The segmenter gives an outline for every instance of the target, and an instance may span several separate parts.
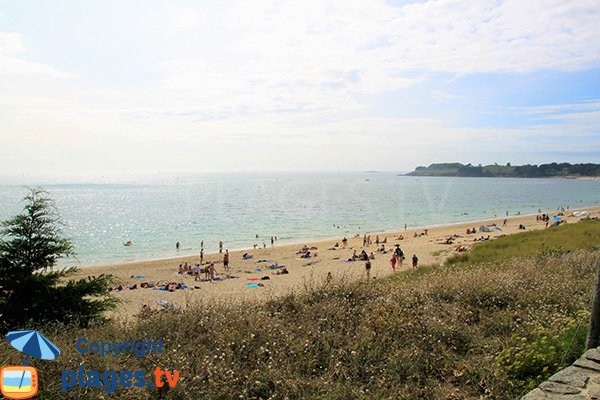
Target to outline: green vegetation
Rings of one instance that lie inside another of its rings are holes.
[[[180,384],[174,389],[121,389],[113,396],[122,399],[154,398],[169,399],[205,398],[221,399],[513,399],[561,368],[573,362],[582,352],[594,276],[594,265],[600,254],[600,221],[592,220],[575,224],[521,234],[512,242],[509,237],[476,246],[468,263],[453,263],[442,266],[429,266],[372,282],[338,282],[263,303],[231,304],[209,301],[194,305],[180,313],[159,312],[141,315],[125,324],[114,322],[85,329],[77,327],[48,327],[43,331],[64,351],[56,362],[35,364],[43,378],[41,398],[100,398],[101,390],[71,389],[65,396],[60,391],[60,372],[82,364],[87,369],[138,369],[152,371],[156,365],[181,370]],[[83,356],[75,351],[74,339],[79,337],[100,340],[164,338],[166,352],[144,358]],[[0,342],[0,358],[6,364],[18,362],[19,355]],[[560,243],[561,252],[547,251]]]
[[[14,329],[20,327],[31,327],[50,322],[76,322],[82,325],[101,319],[104,311],[115,305],[115,299],[109,296],[111,278],[104,275],[76,281],[65,279],[76,271],[75,267],[53,271],[58,259],[74,255],[71,241],[62,237],[60,226],[61,222],[52,201],[46,192],[40,189],[31,189],[29,194],[24,199],[25,205],[22,213],[2,223],[0,233],[0,313],[0,330]]]
[[[502,237],[493,241],[475,244],[470,252],[457,254],[445,261],[449,264],[471,262],[490,262],[499,261],[507,257],[549,255],[561,255],[578,249],[593,250],[600,250],[600,223],[596,220],[584,220],[579,223],[562,225],[558,227],[554,226],[544,230],[539,230]]]
[[[415,176],[448,176],[471,177],[526,177],[530,178],[553,177],[600,176],[600,164],[587,163],[583,164],[555,163],[535,165],[511,166],[509,162],[506,166],[496,164],[483,166],[482,165],[474,166],[470,164],[452,163],[435,163],[426,167],[420,166],[415,169],[416,170],[406,175]]]
[[[532,390],[542,381],[546,380],[561,366],[565,365],[564,359],[573,360],[579,358],[585,345],[587,330],[585,329],[589,320],[589,312],[581,311],[574,317],[558,317],[550,327],[538,327],[525,336],[513,335],[510,341],[510,346],[501,352],[497,358],[498,368],[506,377],[508,382],[516,392],[526,392]]]

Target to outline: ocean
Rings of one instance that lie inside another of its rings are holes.
[[[62,232],[74,241],[77,257],[62,264],[86,266],[199,254],[201,240],[206,252],[217,252],[220,239],[228,249],[252,248],[253,244],[270,246],[270,236],[277,236],[279,243],[301,242],[310,239],[338,238],[377,231],[402,230],[406,223],[409,228],[422,227],[488,218],[504,218],[507,211],[511,215],[535,213],[540,209],[546,211],[564,207],[572,211],[585,206],[598,206],[600,201],[600,180],[424,177],[399,176],[394,173],[317,173],[310,173],[258,173],[212,174],[155,180],[145,179],[132,183],[56,183],[42,185],[54,199],[65,224]],[[0,219],[4,220],[19,212],[22,206],[20,200],[28,190],[22,185],[0,184]],[[127,247],[122,244],[130,240],[134,245]],[[175,245],[178,240],[181,245],[178,251]]]

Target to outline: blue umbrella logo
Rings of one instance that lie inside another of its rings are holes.
[[[27,356],[47,360],[55,360],[60,354],[60,349],[40,333],[34,330],[24,330],[22,331],[12,331],[6,334],[6,336],[11,346],[23,353]],[[28,366],[28,360],[26,356],[23,363]]]

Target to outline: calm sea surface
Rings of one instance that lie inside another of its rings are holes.
[[[270,235],[276,235],[280,243],[341,236],[374,231],[399,230],[405,226],[429,226],[499,216],[532,213],[542,210],[554,210],[561,206],[574,210],[584,206],[597,206],[600,201],[600,181],[551,179],[461,178],[405,177],[390,173],[284,173],[278,174],[243,174],[211,175],[169,179],[160,183],[112,184],[44,184],[54,198],[65,223],[64,233],[73,239],[76,245],[78,265],[90,265],[197,254],[203,239],[207,252],[218,251],[218,240],[223,240],[228,249],[248,248],[255,244],[270,244]],[[23,185],[0,185],[0,219],[4,220],[18,212],[22,206],[20,199],[27,193]],[[122,246],[128,239],[134,243],[131,247]],[[174,249],[177,241],[181,242],[180,251]]]

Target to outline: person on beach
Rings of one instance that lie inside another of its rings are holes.
[[[399,264],[399,268],[402,268],[403,262],[405,258],[403,252],[398,244],[396,244],[396,248],[394,252],[395,257],[396,256],[398,264]]]
[[[180,246],[180,242],[178,240],[176,243],[176,250],[179,250]]]
[[[348,241],[346,237],[345,236],[342,240],[342,247],[344,250],[347,246],[347,243]]]
[[[371,266],[371,262],[367,257],[367,259],[365,263],[365,268],[366,272],[367,280],[370,280],[370,273],[372,265]]]
[[[412,263],[413,269],[417,269],[418,265],[418,258],[415,253],[414,255],[413,253],[412,259]]]
[[[226,249],[223,259],[223,261],[224,269],[227,275],[229,274],[229,256],[228,249]]]
[[[200,266],[199,264],[195,264],[193,272],[195,282],[200,280]]]
[[[391,265],[392,269],[395,273],[396,270],[396,267],[397,259],[395,254],[393,254],[390,260]]]
[[[275,237],[271,236],[271,245],[273,248],[274,244],[274,238]]]
[[[202,240],[200,246],[202,250],[204,246],[204,241]]]
[[[369,257],[365,250],[362,250],[360,257],[360,258],[362,261],[366,261],[370,258]]]
[[[367,243],[367,237],[366,233],[363,237],[363,247],[366,247]]]
[[[205,250],[201,249],[200,256],[200,264],[203,264],[204,256],[204,251]]]
[[[213,261],[209,266],[208,269],[208,275],[209,279],[211,282],[215,279],[216,271],[215,265]]]
[[[222,239],[219,243],[219,253],[222,253],[223,247],[223,243]]]
[[[406,232],[407,228],[407,224],[404,225],[404,229]]]

